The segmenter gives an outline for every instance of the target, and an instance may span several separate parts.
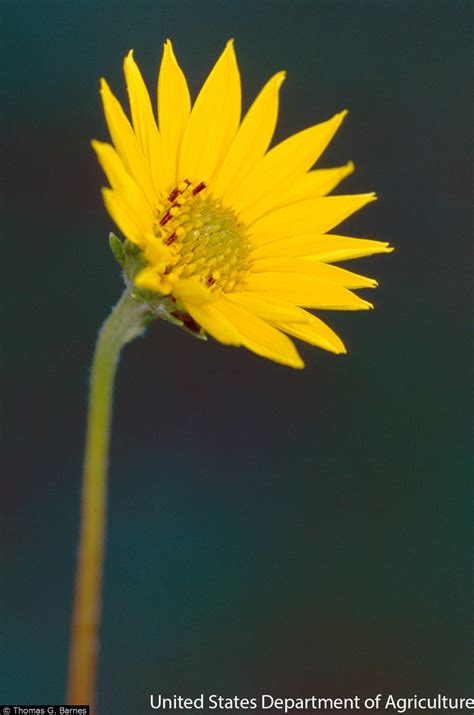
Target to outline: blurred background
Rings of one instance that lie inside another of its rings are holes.
[[[319,166],[332,166],[353,159],[357,172],[342,185],[341,192],[377,191],[381,199],[344,224],[342,233],[391,241],[397,253],[363,260],[350,267],[379,279],[374,312],[326,314],[349,348],[348,356],[334,356],[301,344],[306,370],[293,371],[239,350],[196,340],[165,323],[152,325],[146,336],[127,347],[119,371],[112,447],[100,693],[101,714],[126,715],[148,713],[149,693],[304,696],[468,694],[468,627],[472,602],[468,419],[471,225],[468,216],[470,125],[469,101],[471,10],[469,1],[409,0],[281,0],[62,2],[2,0],[2,145],[5,180],[2,192],[4,235],[3,443],[5,459],[1,506],[3,579],[0,700],[27,703],[63,700],[79,512],[80,481],[89,365],[98,328],[122,290],[119,272],[106,241],[112,225],[102,206],[99,188],[105,183],[88,141],[107,138],[98,92],[99,77],[105,75],[122,100],[126,99],[120,65],[131,47],[153,91],[164,39],[170,37],[195,95],[229,37],[234,37],[243,80],[245,108],[272,72],[287,69],[276,140],[349,107],[350,114]]]

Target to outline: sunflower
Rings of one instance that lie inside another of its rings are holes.
[[[289,335],[338,354],[346,351],[341,339],[320,319],[306,309],[361,310],[372,308],[371,304],[354,293],[353,289],[376,287],[376,281],[336,266],[333,262],[391,251],[387,243],[327,233],[343,220],[376,198],[374,193],[327,196],[354,168],[352,163],[336,168],[311,170],[346,116],[346,110],[326,121],[300,131],[269,150],[277,119],[280,88],[286,73],[280,72],[269,79],[241,121],[241,83],[232,40],[228,43],[205,82],[192,107],[186,80],[168,40],[165,44],[158,80],[156,123],[150,97],[131,50],[124,60],[124,70],[130,105],[131,123],[104,79],[100,85],[105,115],[113,145],[96,141],[92,143],[111,187],[102,189],[105,206],[122,233],[141,257],[132,279],[142,298],[153,296],[167,304],[178,322],[188,328],[193,327],[228,345],[243,346],[264,357],[298,369],[304,365]]]

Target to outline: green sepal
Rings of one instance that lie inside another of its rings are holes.
[[[109,245],[112,252],[115,258],[119,264],[122,268],[125,266],[126,258],[125,247],[121,240],[111,231],[109,234]]]
[[[189,327],[184,324],[183,324],[182,328],[186,331],[185,332],[200,340],[207,341],[207,335],[201,327],[199,325],[197,330],[189,328]]]
[[[135,259],[141,256],[143,251],[139,248],[136,244],[126,238],[124,242],[124,247],[126,255],[130,258]]]

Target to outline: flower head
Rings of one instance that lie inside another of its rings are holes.
[[[104,80],[100,92],[113,145],[93,141],[93,145],[111,186],[103,189],[104,202],[113,220],[141,257],[132,279],[144,301],[154,296],[181,325],[208,333],[222,343],[243,346],[267,358],[296,368],[304,365],[289,335],[336,353],[346,352],[341,339],[321,320],[306,309],[368,310],[372,305],[355,294],[352,289],[374,287],[376,281],[332,265],[336,262],[391,250],[386,243],[329,234],[342,220],[376,198],[373,194],[327,196],[330,191],[354,169],[352,164],[330,169],[311,170],[339,127],[346,112],[291,136],[268,151],[277,121],[279,90],[286,74],[279,72],[267,82],[241,122],[241,85],[233,44],[229,42],[205,82],[192,107],[186,80],[175,58],[170,40],[165,43],[158,81],[157,124],[148,92],[131,51],[123,61],[130,103],[131,123]]]

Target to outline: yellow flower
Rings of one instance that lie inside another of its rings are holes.
[[[124,60],[124,72],[130,101],[131,123],[104,80],[100,92],[113,145],[93,141],[93,145],[111,186],[102,191],[107,211],[128,240],[139,246],[146,264],[133,278],[136,286],[172,300],[177,316],[195,324],[222,343],[243,346],[264,357],[297,368],[304,365],[289,335],[338,354],[346,351],[341,340],[325,323],[304,308],[361,310],[373,307],[351,290],[376,286],[376,281],[334,266],[332,262],[391,251],[386,243],[326,233],[357,210],[375,199],[375,194],[326,196],[341,180],[353,171],[352,162],[338,168],[311,170],[342,122],[346,112],[291,136],[268,151],[277,121],[279,89],[286,75],[281,71],[267,82],[241,122],[241,84],[233,43],[229,42],[205,82],[192,108],[186,79],[175,58],[170,40],[166,42],[159,75],[157,98],[158,129],[150,98],[131,51]]]

